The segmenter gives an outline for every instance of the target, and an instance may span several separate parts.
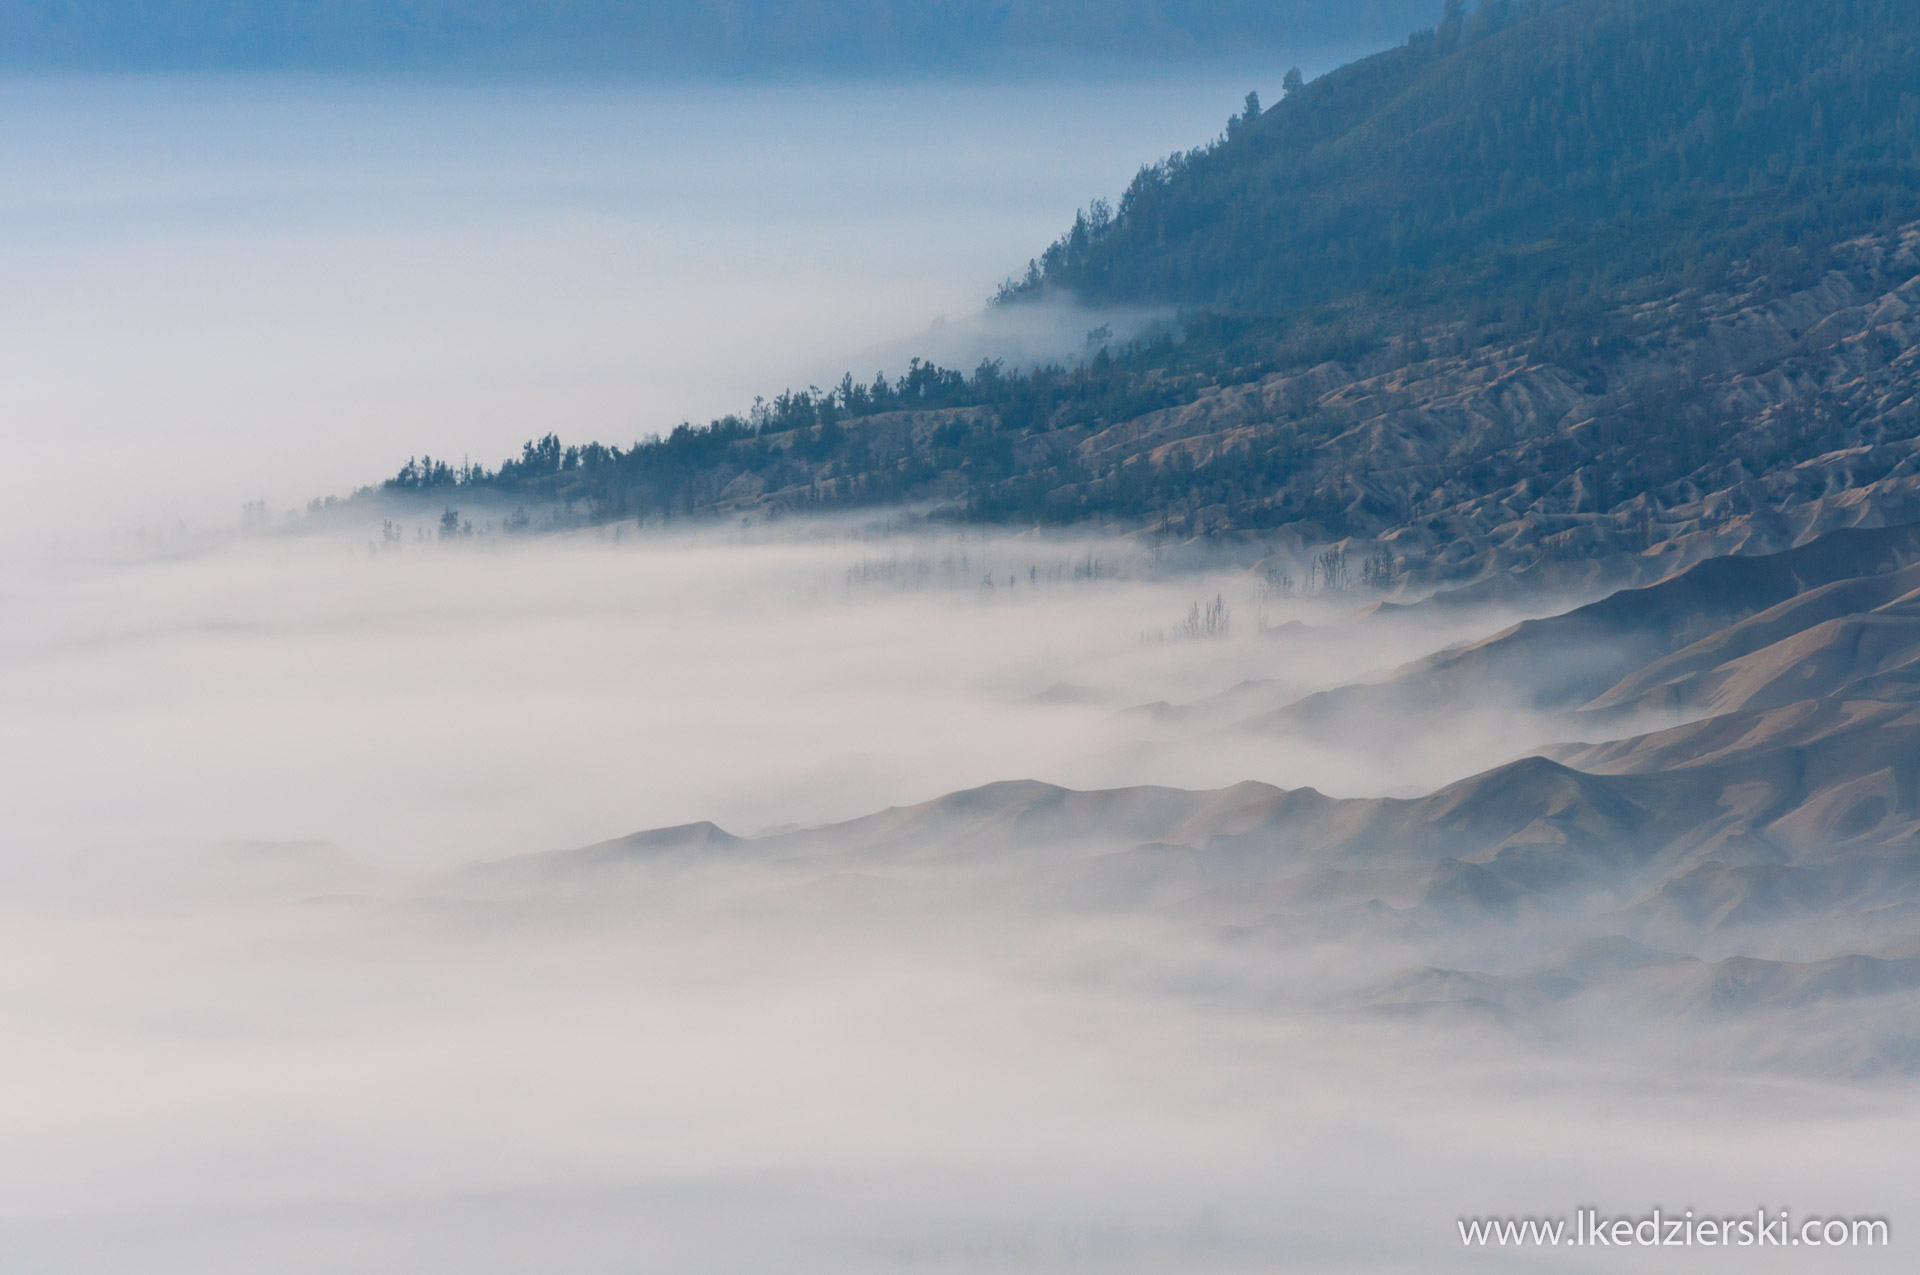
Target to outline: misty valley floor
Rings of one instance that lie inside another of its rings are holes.
[[[999,783],[845,823],[739,839],[706,822],[475,868],[455,880],[492,898],[648,896],[719,863],[861,909],[863,929],[904,908],[929,879],[942,906],[975,891],[1065,917],[1163,921],[1229,971],[1218,994],[1565,1036],[1587,1051],[1654,1052],[1722,1067],[1861,1079],[1920,1071],[1920,731],[1920,527],[1839,531],[1779,555],[1710,559],[1669,578],[1430,655],[1384,676],[1266,706],[1274,688],[1247,682],[1199,705],[1154,704],[1148,712],[1230,752],[1236,738],[1271,733],[1367,753],[1439,747],[1452,737],[1568,739],[1416,798],[1337,797],[1250,781],[1205,793],[1141,786],[1082,793],[1036,781]]]
[[[10,859],[0,1016],[13,1046],[0,1064],[0,1250],[30,1270],[634,1270],[1352,1270],[1480,1269],[1451,1231],[1460,1215],[1665,1207],[1892,1214],[1897,1226],[1916,1115],[1920,914],[1915,913],[1920,529],[1866,522],[1767,555],[1651,555],[1601,573],[1379,602],[1277,589],[1271,560],[1171,553],[1146,541],[883,531],[857,521],[748,536],[566,536],[375,547],[323,538],[221,542],[10,577],[38,619],[4,651],[10,801],[31,836]],[[1215,598],[1228,619],[1214,640],[1186,640],[1181,619]]]

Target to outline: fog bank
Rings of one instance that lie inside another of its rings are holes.
[[[707,828],[563,859],[524,856],[709,818],[735,834],[852,817],[1000,779],[1218,787],[1254,778],[1360,796],[1494,764],[1512,735],[1326,749],[1176,711],[1214,702],[1242,712],[1364,677],[1505,621],[1493,613],[1347,626],[1358,599],[1275,595],[1239,560],[1187,560],[1150,541],[894,529],[883,519],[660,534],[435,537],[425,525],[125,543],[115,554],[15,563],[0,581],[16,617],[0,649],[0,773],[8,819],[0,944],[0,1093],[0,1258],[32,1271],[326,1272],[705,1271],[1481,1269],[1453,1230],[1460,1215],[1668,1208],[1898,1214],[1917,1120],[1906,1087],[1846,1088],[1721,1068],[1755,1047],[1629,1004],[1593,1020],[1533,1025],[1363,1008],[1452,947],[1471,970],[1561,939],[1498,926],[1429,932],[1358,910],[1245,924],[1274,905],[1235,888],[1178,906],[1133,882],[1151,792],[1052,832],[995,814],[995,793],[955,798],[924,835],[795,834],[739,843]],[[1792,1007],[1726,1030],[1793,1032]],[[1886,1251],[1848,1253],[1864,1269],[1891,1269]],[[1778,1253],[1783,1269],[1827,1269],[1806,1254]]]
[[[374,861],[414,867],[585,843],[647,827],[712,818],[735,832],[845,818],[993,780],[1037,778],[1090,788],[1151,781],[1214,787],[1250,778],[1356,794],[1407,786],[1409,773],[1277,741],[1218,738],[1142,707],[1204,698],[1257,679],[1283,699],[1424,653],[1432,632],[1387,633],[1362,643],[1262,634],[1260,626],[1340,615],[1358,603],[1301,599],[1262,603],[1244,566],[1172,573],[1141,543],[946,531],[887,536],[856,520],[815,529],[638,537],[633,532],[438,541],[423,523],[388,544],[378,530],[124,545],[113,553],[15,567],[5,577],[17,616],[0,668],[17,850],[188,848],[234,839],[333,840]],[[1196,605],[1225,605],[1224,641],[1173,641]]]

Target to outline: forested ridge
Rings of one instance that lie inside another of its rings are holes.
[[[624,448],[541,439],[495,470],[413,460],[383,490],[453,503],[465,489],[595,522],[929,501],[953,516],[1024,523],[1111,519],[1188,535],[1290,529],[1302,538],[1436,539],[1524,523],[1523,539],[1610,542],[1650,519],[1739,487],[1737,502],[1774,499],[1753,485],[1845,452],[1845,483],[1885,481],[1913,462],[1915,222],[1920,222],[1920,7],[1893,0],[1837,0],[1814,7],[1779,0],[1489,0],[1471,14],[1451,3],[1437,29],[1290,91],[1267,110],[1252,98],[1213,143],[1146,167],[1115,207],[1097,202],[996,301],[1011,306],[1066,293],[1087,302],[1176,302],[1182,321],[1072,366],[952,370],[917,363],[904,375],[787,392],[746,412]]]
[[[1900,0],[1838,0],[1811,6],[1768,0],[1489,0],[1468,18],[1455,0],[1440,28],[1304,86],[1273,110],[1236,117],[1222,141],[1144,168],[1113,210],[1098,204],[1003,294],[1011,299],[1060,288],[1087,300],[1169,300],[1267,313],[1368,288],[1390,299],[1422,285],[1588,291],[1638,276],[1709,268],[1792,244],[1833,242],[1911,204],[1920,167],[1920,11]],[[1592,246],[1543,270],[1516,253],[1562,245]]]

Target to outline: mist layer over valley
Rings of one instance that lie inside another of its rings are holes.
[[[1264,638],[1258,628],[1339,609],[1327,599],[1262,599],[1243,563],[1174,571],[1151,548],[1124,541],[939,531],[886,533],[885,524],[849,521],[769,531],[452,538],[412,523],[401,537],[243,537],[156,556],[104,557],[12,577],[21,616],[6,645],[18,810],[40,810],[34,836],[97,849],[139,843],[180,849],[232,838],[334,839],[393,866],[423,867],[600,839],[645,825],[715,819],[737,829],[846,818],[993,779],[1037,778],[1095,788],[1148,781],[1208,786],[1262,773],[1355,795],[1406,788],[1410,776],[1315,748],[1254,762],[1242,749],[1167,747],[1191,731],[1167,718],[1166,708],[1235,688],[1269,705],[1422,655],[1432,633],[1390,625],[1364,643]],[[1223,601],[1223,641],[1183,640],[1190,610]],[[114,802],[88,802],[102,775],[113,776]]]
[[[1862,877],[1912,821],[1899,705],[1856,725],[1838,774],[1750,807],[1831,812],[1790,862],[1691,817],[1633,784],[1644,742],[1583,754],[1594,778],[1539,760],[1508,764],[1525,739],[1627,737],[1575,724],[1629,708],[1646,682],[1729,685],[1710,671],[1851,613],[1896,615],[1920,547],[1905,531],[1844,533],[1754,572],[1854,591],[1825,609],[1736,621],[1716,654],[1656,658],[1728,597],[1690,572],[1597,602],[1563,594],[1523,613],[1274,586],[1279,562],[1121,539],[964,534],[878,519],[698,533],[547,536],[254,537],[16,577],[4,682],[9,823],[5,1089],[7,1212],[0,1243],[37,1270],[244,1270],[270,1252],[278,1269],[611,1270],[683,1262],[701,1269],[1201,1269],[1350,1269],[1351,1228],[1368,1227],[1367,1253],[1432,1267],[1461,1211],[1648,1196],[1731,1210],[1789,1193],[1799,1209],[1894,1210],[1908,1137],[1910,925],[1904,878]],[[1675,909],[1764,863],[1776,881],[1720,918]],[[1589,661],[1525,662],[1534,629],[1566,656],[1596,610],[1620,618]],[[1470,660],[1499,681],[1447,678],[1454,700],[1402,690]],[[1311,725],[1317,702],[1362,695],[1341,733]],[[1665,723],[1780,702],[1654,706]],[[1851,875],[1874,901],[1778,882]],[[1870,822],[1856,797],[1889,762],[1888,795]],[[1727,1144],[1769,1148],[1729,1173]],[[1614,688],[1566,702],[1567,677]]]

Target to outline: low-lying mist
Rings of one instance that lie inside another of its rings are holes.
[[[21,848],[187,848],[229,839],[326,839],[386,865],[418,867],[584,843],[648,827],[710,818],[736,832],[841,819],[998,779],[1040,779],[1086,788],[1152,782],[1211,788],[1250,778],[1353,795],[1407,788],[1411,778],[1368,759],[1218,732],[1246,708],[1188,725],[1171,708],[1234,690],[1270,705],[1422,655],[1435,636],[1426,628],[1328,636],[1298,623],[1353,611],[1359,599],[1273,598],[1240,561],[1181,566],[1142,542],[940,531],[888,535],[882,522],[640,536],[630,528],[557,536],[440,538],[430,519],[361,531],[128,544],[114,552],[17,568],[10,588],[23,621],[5,639],[10,776]],[[1448,757],[1452,778],[1506,756],[1500,741],[1478,758]]]
[[[1365,598],[1283,595],[1246,555],[1197,560],[1149,540],[993,534],[886,518],[686,531],[439,537],[429,523],[141,543],[8,571],[13,626],[0,653],[8,878],[1,942],[0,1254],[32,1271],[703,1271],[1479,1269],[1454,1230],[1460,1215],[1605,1209],[1889,1213],[1902,1205],[1916,1114],[1906,1093],[1699,1070],[1700,1049],[1638,1012],[1487,1032],[1413,1013],[1361,1013],[1352,997],[1456,940],[1353,908],[1326,925],[1245,923],[1270,907],[1230,880],[1200,905],[1163,906],[1138,865],[1185,795],[1124,795],[1056,825],[1027,785],[1006,786],[821,835],[799,830],[1002,780],[1221,788],[1249,779],[1357,796],[1422,787],[1401,740],[1329,750],[1230,723],[1504,626],[1507,615],[1350,623]],[[1428,746],[1421,768],[1467,775],[1514,751],[1500,735]],[[1541,940],[1506,930],[1458,939],[1487,961]],[[704,819],[719,823],[559,858],[538,854]]]
[[[320,1272],[706,1271],[1480,1269],[1487,1255],[1460,1250],[1453,1223],[1462,1213],[1567,1211],[1583,1202],[1734,1213],[1784,1203],[1801,1212],[1896,1212],[1903,1204],[1916,1114],[1907,1099],[1777,1083],[1690,1082],[1394,1022],[1310,1014],[1261,997],[1186,937],[1150,925],[1068,919],[993,900],[968,873],[896,866],[871,879],[772,865],[690,871],[589,900],[472,902],[458,879],[396,897],[167,899],[11,920],[6,932],[4,1140],[0,1245],[12,1267],[37,1271]],[[1893,1269],[1882,1250],[1847,1254],[1868,1269]],[[1798,1254],[1777,1254],[1788,1269],[1832,1269]],[[1545,1252],[1538,1269],[1588,1269]]]

